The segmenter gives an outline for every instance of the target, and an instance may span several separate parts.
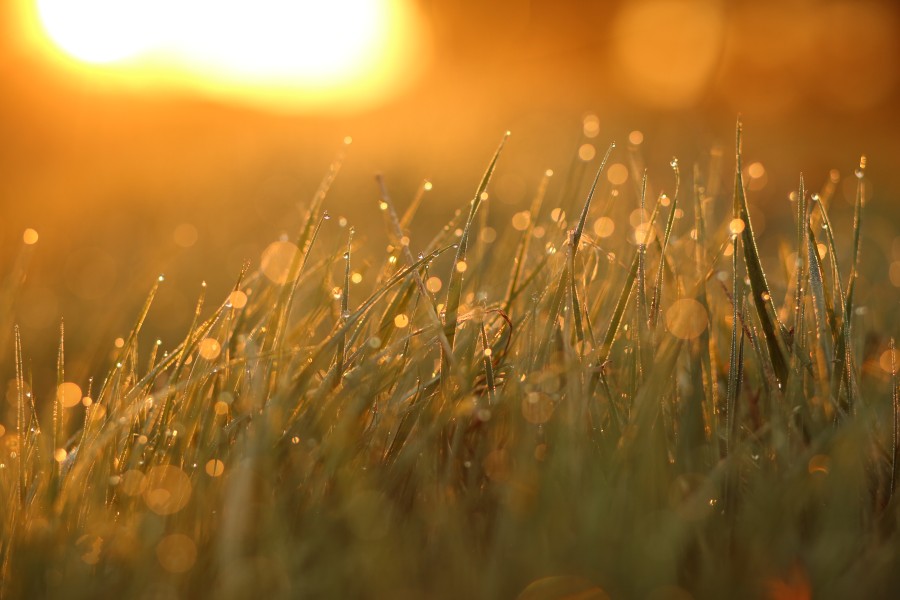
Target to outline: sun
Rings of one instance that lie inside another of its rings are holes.
[[[411,62],[417,53],[412,48],[419,40],[411,5],[405,0],[34,0],[37,19],[51,44],[69,58],[86,67],[148,81],[162,81],[222,92],[274,97],[301,96],[332,99],[338,94],[374,87],[411,70]]]

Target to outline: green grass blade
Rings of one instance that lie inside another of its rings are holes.
[[[500,155],[509,136],[507,131],[494,154],[486,170],[471,202],[468,217],[458,244],[449,280],[447,298],[445,306],[444,330],[451,353],[454,345],[459,315],[458,313],[462,291],[462,270],[458,268],[461,264],[465,264],[466,253],[472,224],[482,201],[482,195],[485,191],[490,181]],[[449,364],[450,356],[445,356],[444,361]]]
[[[778,384],[783,387],[786,383],[788,375],[788,367],[782,345],[786,339],[784,328],[777,320],[771,294],[760,259],[744,190],[742,167],[742,125],[738,120],[736,136],[736,161],[733,215],[744,223],[741,234],[744,259],[750,281],[750,288],[757,315],[761,325],[767,350]]]
[[[529,222],[527,227],[520,237],[513,265],[513,271],[507,288],[503,305],[504,311],[508,312],[514,299],[522,288],[517,287],[527,256],[532,236],[553,171],[547,170],[542,178],[529,210]]]
[[[652,329],[656,328],[660,311],[661,292],[663,283],[663,276],[665,267],[666,253],[674,223],[675,216],[678,205],[678,199],[680,184],[680,175],[677,158],[673,158],[671,164],[675,177],[675,191],[673,196],[669,214],[665,228],[664,237],[660,251],[660,259],[655,282],[653,295],[650,306],[650,325]]]

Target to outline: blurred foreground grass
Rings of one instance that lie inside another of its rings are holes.
[[[0,431],[0,592],[3,598],[380,597],[529,598],[884,597],[900,585],[897,526],[898,362],[884,332],[869,330],[857,287],[866,264],[860,236],[866,182],[864,158],[856,172],[857,195],[851,218],[828,219],[837,180],[810,194],[802,179],[794,196],[795,231],[764,268],[745,194],[738,127],[734,188],[719,185],[720,156],[683,174],[675,159],[665,194],[647,180],[638,146],[610,150],[631,166],[627,185],[609,185],[602,165],[585,199],[573,169],[556,189],[548,171],[530,203],[501,231],[488,226],[489,182],[503,147],[494,155],[471,203],[428,241],[410,240],[410,223],[430,184],[401,212],[379,177],[380,205],[390,243],[385,254],[357,241],[352,225],[325,212],[327,192],[342,163],[338,157],[308,207],[308,217],[295,239],[273,242],[257,270],[244,269],[227,299],[199,299],[193,323],[180,345],[167,349],[140,338],[160,277],[105,377],[85,382],[67,381],[61,330],[55,398],[33,397],[26,343],[15,330],[16,381],[4,398]],[[28,265],[24,252],[3,290],[4,323]],[[548,188],[559,196],[558,207],[546,209]]]

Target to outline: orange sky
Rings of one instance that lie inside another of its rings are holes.
[[[765,163],[770,180],[759,203],[781,199],[793,188],[801,169],[813,183],[824,181],[830,168],[851,171],[860,153],[868,153],[873,184],[889,206],[889,190],[900,189],[898,111],[900,104],[900,17],[893,2],[784,0],[718,3],[647,0],[630,2],[418,0],[424,39],[420,72],[398,91],[333,112],[328,105],[288,113],[182,91],[159,93],[128,86],[104,85],[53,59],[40,46],[24,43],[15,0],[0,7],[0,198],[4,213],[0,252],[5,265],[17,254],[22,230],[32,226],[41,233],[23,303],[23,326],[36,346],[51,342],[59,313],[66,316],[74,338],[93,331],[103,340],[120,334],[154,275],[163,270],[170,276],[170,323],[159,326],[163,334],[181,329],[201,278],[223,294],[244,258],[257,259],[262,246],[297,221],[297,203],[310,196],[345,135],[354,136],[347,164],[334,190],[331,211],[363,223],[376,215],[373,173],[383,171],[401,205],[425,177],[436,185],[421,218],[441,221],[468,198],[503,130],[514,132],[496,179],[512,202],[534,187],[545,168],[563,169],[580,143],[585,113],[598,115],[598,147],[641,129],[650,170],[663,176],[672,154],[691,161],[717,143],[730,147],[736,113],[745,116],[747,158]],[[187,249],[177,243],[176,229],[186,223],[196,230],[196,239]]]

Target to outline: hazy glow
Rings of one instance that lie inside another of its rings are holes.
[[[708,313],[701,303],[691,298],[683,298],[674,302],[668,309],[665,316],[667,327],[671,334],[680,339],[692,339],[698,337],[706,328],[708,324]]]
[[[690,106],[702,95],[713,76],[724,38],[724,12],[718,3],[686,0],[640,0],[623,4],[613,24],[613,53],[625,90],[644,105],[675,110]]]
[[[217,92],[278,96],[280,101],[309,101],[311,96],[333,96],[382,83],[408,71],[409,57],[420,55],[410,49],[417,32],[408,3],[401,0],[214,0],[35,0],[38,20],[52,43],[75,61],[143,83],[172,83]]]

